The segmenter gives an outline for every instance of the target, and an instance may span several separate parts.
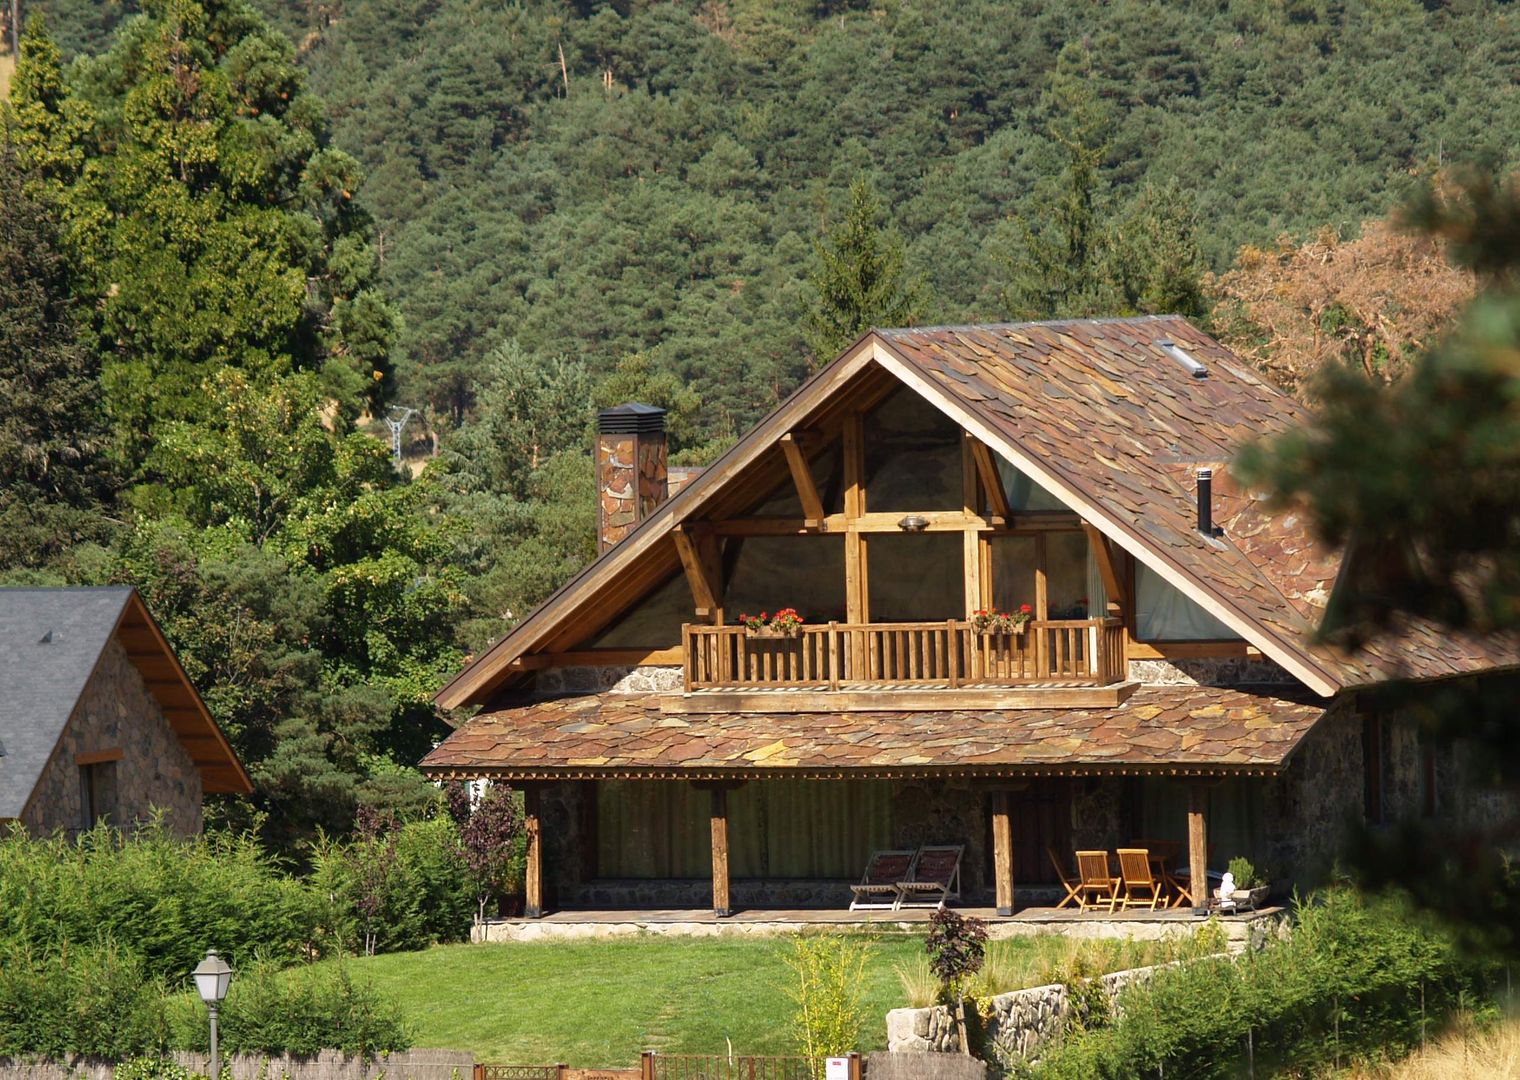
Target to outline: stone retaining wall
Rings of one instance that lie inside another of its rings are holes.
[[[1039,1049],[1061,1035],[1068,1023],[1072,1002],[1066,985],[1057,983],[1009,992],[990,999],[991,1015],[986,1022],[987,1041],[1004,1056],[1029,1061],[1037,1060]],[[959,1053],[961,1049],[952,1011],[944,1005],[926,1008],[890,1010],[886,1017],[889,1053]],[[1170,965],[1157,965],[1106,974],[1100,978],[1113,1017],[1120,1015],[1119,997],[1126,988],[1149,980],[1158,971]]]
[[[235,1080],[410,1080],[471,1080],[475,1061],[472,1053],[437,1049],[418,1049],[369,1058],[349,1057],[337,1051],[323,1051],[314,1057],[239,1055],[224,1058],[223,1065]],[[105,1060],[78,1058],[63,1062],[29,1063],[0,1059],[0,1080],[112,1080],[117,1063]],[[209,1068],[205,1055],[180,1052],[168,1055],[168,1060],[202,1074]]]

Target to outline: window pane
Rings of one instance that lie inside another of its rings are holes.
[[[733,623],[741,613],[773,612],[788,606],[796,608],[806,621],[814,623],[846,619],[844,555],[843,536],[784,536],[730,539],[730,550],[736,550],[724,598],[726,620]]]
[[[992,583],[992,606],[996,611],[1015,612],[1024,604],[1035,605],[1035,575],[1037,564],[1036,538],[1029,536],[999,536],[990,540]]]
[[[960,427],[906,386],[896,392],[864,419],[866,508],[870,512],[959,509],[963,504]]]
[[[912,534],[869,534],[866,543],[867,576],[869,591],[869,615],[872,622],[943,620],[964,615],[965,600],[963,536],[960,532],[924,533]]]
[[[1186,597],[1153,571],[1136,561],[1136,630],[1138,639],[1144,641],[1238,640],[1240,636],[1219,620]]]
[[[992,455],[1003,483],[1010,508],[1015,511],[1064,511],[1068,509],[1062,502],[1027,475],[994,451]]]
[[[620,617],[589,645],[593,648],[663,648],[681,645],[681,625],[694,619],[694,605],[689,586],[682,572],[677,571],[673,576]]]
[[[1078,532],[1056,532],[1046,535],[1047,591],[1048,617],[1052,619],[1086,619],[1089,611],[1088,542],[1086,534]]]

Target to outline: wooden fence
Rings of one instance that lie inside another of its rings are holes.
[[[741,626],[687,625],[683,627],[686,690],[751,688],[836,690],[861,686],[917,688],[1038,685],[1042,682],[1108,686],[1127,677],[1122,620],[1104,619],[1034,621],[1022,633],[982,633],[966,621],[854,624],[834,622],[803,626],[791,636],[758,636]]]

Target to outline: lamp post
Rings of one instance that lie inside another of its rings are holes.
[[[226,996],[233,971],[229,965],[219,957],[214,949],[208,949],[206,956],[191,973],[200,997],[208,1005],[210,1026],[210,1080],[220,1080],[220,1066],[218,1048],[218,1030],[217,1025],[219,1004]]]

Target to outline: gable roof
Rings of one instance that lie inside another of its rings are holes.
[[[234,752],[204,706],[137,592],[129,587],[86,587],[82,588],[0,588],[0,755],[0,819],[20,817],[104,651],[113,638],[121,641],[201,775],[206,793],[251,793],[251,785]]]
[[[657,548],[677,524],[696,517],[707,501],[868,366],[883,368],[1046,488],[1117,544],[1323,696],[1384,678],[1430,678],[1520,664],[1520,645],[1512,638],[1460,638],[1422,626],[1352,655],[1314,640],[1314,631],[1339,567],[1339,555],[1317,545],[1301,515],[1276,509],[1229,478],[1228,464],[1241,444],[1307,424],[1308,411],[1180,316],[870,331],[806,383],[728,452],[451,681],[435,698],[446,707],[483,703],[513,675],[512,662],[539,646],[565,617]],[[1224,537],[1208,538],[1197,532],[1193,485],[1197,467],[1213,467],[1221,495],[1216,518]],[[1173,343],[1209,370],[1198,379],[1165,347]]]

